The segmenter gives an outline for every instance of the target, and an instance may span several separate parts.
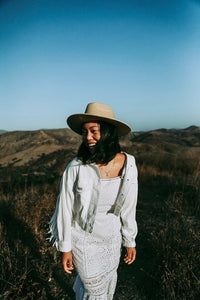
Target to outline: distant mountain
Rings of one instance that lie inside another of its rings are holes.
[[[169,129],[171,130],[166,129],[152,130],[154,131],[145,132],[133,137],[132,140],[133,143],[148,143],[156,145],[160,144],[160,146],[163,146],[168,144],[176,146],[185,146],[196,147],[200,147],[200,127],[196,127],[192,126],[191,128],[183,129],[175,130],[177,129]]]
[[[6,133],[8,131],[0,129],[0,134]]]
[[[8,132],[0,135],[0,162],[1,166],[5,166],[11,164],[17,166],[26,165],[31,161],[35,161],[43,155],[45,155],[62,150],[76,149],[81,140],[80,136],[69,129],[64,129],[48,130],[26,131],[18,131]]]
[[[188,127],[184,130],[195,130],[200,131],[200,127],[198,127],[194,125]]]
[[[68,128],[64,129],[27,131],[20,131],[6,132],[0,135],[0,166],[3,167],[9,166],[13,167],[24,166],[33,166],[34,168],[39,165],[43,166],[44,165],[59,169],[60,166],[66,165],[66,161],[75,156],[78,148],[81,142],[81,137]],[[162,129],[145,132],[132,132],[126,136],[121,138],[120,142],[123,150],[135,155],[146,152],[163,153],[168,153],[177,156],[182,153],[187,153],[192,157],[193,153],[200,155],[200,127],[192,126],[185,129]]]

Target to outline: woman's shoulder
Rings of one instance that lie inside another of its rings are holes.
[[[79,168],[82,164],[82,162],[76,157],[70,161],[66,167],[63,173],[63,176],[66,177],[66,176],[71,178],[75,178],[73,177],[76,176],[79,172]]]
[[[81,166],[83,164],[81,160],[80,160],[76,157],[70,161],[66,168],[66,170],[67,170]]]
[[[77,158],[79,157],[75,157],[69,164],[70,168],[71,167],[79,166],[83,164],[81,160],[79,159]]]
[[[125,155],[125,156],[127,160],[127,161],[131,162],[135,162],[135,157],[131,154],[125,152],[121,152],[121,154]]]

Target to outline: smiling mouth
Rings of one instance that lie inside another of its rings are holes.
[[[87,145],[90,147],[94,147],[96,144],[96,143],[92,143]]]

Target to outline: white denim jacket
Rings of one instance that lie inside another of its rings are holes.
[[[99,170],[97,165],[94,163],[84,165],[81,161],[75,158],[69,164],[63,174],[60,186],[60,192],[57,201],[55,212],[49,224],[50,226],[50,237],[49,239],[56,247],[58,251],[65,252],[71,251],[71,227],[74,223],[76,221],[82,229],[90,233],[92,232],[95,219],[100,191],[101,179]],[[121,229],[123,246],[128,247],[135,247],[135,239],[137,234],[136,211],[137,196],[138,192],[137,175],[137,170],[135,162],[135,158],[131,155],[124,153],[126,157],[125,165],[123,169],[121,183],[118,195],[115,204],[113,213],[117,216],[120,216],[122,226]]]

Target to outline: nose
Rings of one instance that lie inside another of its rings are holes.
[[[92,134],[89,130],[87,134],[87,140],[91,140],[92,138]]]

